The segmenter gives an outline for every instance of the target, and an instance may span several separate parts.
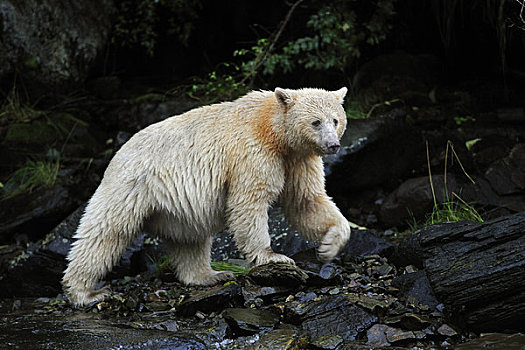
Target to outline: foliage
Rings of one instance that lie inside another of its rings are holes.
[[[432,179],[432,173],[430,169],[430,158],[427,142],[427,163],[429,175],[429,180],[434,204],[432,212],[427,216],[426,220],[423,224],[424,227],[438,223],[447,222],[454,222],[464,220],[479,222],[484,222],[481,216],[473,206],[465,202],[459,195],[454,192],[449,193],[447,186],[447,177],[449,161],[450,158],[456,159],[466,177],[473,183],[475,183],[466,171],[454,149],[453,143],[448,140],[445,154],[444,177],[444,187],[445,201],[442,203],[438,203]],[[414,221],[411,225],[413,229],[418,228],[418,224]]]
[[[176,38],[175,39],[187,47],[191,34],[195,28],[195,23],[198,17],[201,6],[201,0],[122,0],[116,2],[115,16],[113,30],[112,43],[118,47],[131,48],[139,47],[145,51],[149,56],[153,56],[156,43],[162,15],[167,17],[167,34]]]
[[[15,122],[29,122],[38,118],[44,114],[43,112],[36,109],[34,107],[22,102],[15,83],[7,95],[0,109],[0,125],[8,124]]]
[[[248,92],[249,90],[248,86],[242,82],[243,75],[239,66],[228,63],[223,63],[215,70],[208,74],[207,79],[199,78],[193,78],[192,83],[188,86],[183,86],[182,89],[190,98],[195,99],[207,104],[214,103],[220,101],[231,100],[240,96]],[[179,89],[174,89],[168,93],[178,95],[179,93]]]
[[[363,47],[374,46],[385,40],[387,34],[391,27],[391,20],[394,14],[394,0],[377,0],[369,2],[363,2],[338,0],[330,2],[323,2],[315,5],[318,9],[307,19],[306,26],[309,35],[292,39],[283,45],[279,51],[266,56],[266,60],[263,64],[262,73],[268,75],[281,71],[287,73],[298,67],[302,67],[306,69],[327,70],[332,69],[343,71],[353,62],[361,56]],[[235,55],[249,55],[252,59],[243,63],[242,67],[245,72],[252,72],[254,67],[264,56],[270,44],[270,40],[264,38],[259,40],[255,46],[248,50],[236,50]]]
[[[53,186],[56,180],[59,168],[59,160],[51,161],[38,161],[28,160],[24,166],[14,172],[6,182],[3,188],[3,198],[8,199],[16,196],[22,193],[32,192],[35,189],[41,187],[47,188]]]
[[[171,261],[169,257],[169,256],[164,254],[156,257],[153,257],[148,255],[149,260],[154,264],[158,272],[159,271],[163,271],[170,270],[171,268]]]
[[[424,225],[425,227],[434,224],[444,222],[455,222],[464,220],[478,222],[483,222],[481,215],[470,205],[461,199],[456,193],[452,192],[452,198],[443,203],[434,205],[432,213],[428,216]]]
[[[212,261],[211,266],[214,270],[221,271],[232,271],[235,277],[248,273],[250,269],[235,265],[225,262],[213,262]]]

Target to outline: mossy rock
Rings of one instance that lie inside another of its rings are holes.
[[[8,147],[20,147],[29,146],[31,147],[48,145],[54,142],[57,138],[57,132],[55,128],[44,121],[39,120],[31,123],[17,123],[9,126],[2,144]]]

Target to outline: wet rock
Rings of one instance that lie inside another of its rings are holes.
[[[277,350],[290,350],[298,348],[301,348],[301,344],[302,340],[299,335],[299,332],[295,329],[287,328],[282,329],[275,329],[265,333],[261,335],[257,343],[253,345],[253,349],[260,350],[268,349]]]
[[[283,209],[277,205],[270,208],[268,212],[269,218],[268,217],[269,232],[271,239],[272,248],[275,252],[291,256],[299,252],[312,248],[315,244],[306,240],[295,230],[291,228],[285,217]],[[236,247],[231,235],[226,230],[215,237],[212,246],[212,261],[226,261],[232,258],[239,258],[240,254]]]
[[[304,285],[308,279],[308,275],[295,265],[280,263],[269,263],[271,264],[260,265],[251,269],[247,276],[251,280],[256,284],[263,286],[289,286],[294,287]]]
[[[267,303],[271,302],[274,298],[286,295],[290,293],[293,289],[293,288],[282,286],[284,287],[274,286],[262,286],[247,284],[242,289],[242,293],[244,297],[245,303],[246,306],[251,305],[261,306],[263,302]]]
[[[525,348],[525,334],[519,333],[514,334],[494,333],[481,334],[480,338],[474,339],[467,342],[463,344],[456,345],[455,348],[459,350],[474,350],[483,349],[506,350],[521,350]]]
[[[342,275],[341,277],[342,267],[332,262],[327,263],[323,263],[318,260],[315,249],[312,248],[296,254],[292,256],[297,266],[308,276],[307,283],[310,285],[324,285],[322,286],[330,285],[342,282]]]
[[[279,321],[279,317],[270,311],[247,308],[229,308],[224,311],[223,316],[229,326],[231,337],[237,337],[243,335],[249,335],[273,329]]]
[[[385,324],[395,327],[399,327],[408,330],[421,330],[427,327],[431,324],[431,320],[426,316],[420,314],[410,313],[404,313],[403,315],[388,317],[383,320]]]
[[[346,245],[342,250],[340,254],[343,261],[350,261],[355,260],[356,257],[362,257],[375,254],[388,257],[393,253],[394,249],[393,244],[379,237],[370,231],[368,230],[352,230],[350,239]]]
[[[343,339],[341,336],[337,335],[328,335],[326,336],[322,336],[310,342],[310,345],[314,347],[316,349],[325,350],[329,350],[336,349],[343,343]]]
[[[0,1],[0,21],[3,25],[2,40],[0,40],[0,79],[16,72],[23,79],[25,88],[37,88],[44,92],[51,87],[57,90],[66,91],[74,85],[83,82],[98,55],[105,46],[111,25],[110,21],[111,3],[107,2],[102,4],[97,1],[85,1],[78,3],[72,3],[55,0],[36,1],[32,0],[23,0],[11,1]]]
[[[357,296],[357,304],[367,310],[368,310],[374,314],[379,315],[384,315],[390,306],[390,305],[396,300],[386,295],[378,294],[374,294],[370,293],[370,294],[361,295]]]
[[[386,338],[389,343],[393,344],[409,340],[410,340],[418,339],[412,331],[405,331],[400,329],[389,327],[387,327],[385,331]]]
[[[341,336],[345,341],[354,340],[358,333],[366,329],[372,324],[377,321],[377,317],[365,311],[343,295],[330,295],[319,300],[313,299],[304,304],[297,302],[293,302],[286,305],[285,310],[285,320],[291,323],[300,324],[303,330],[313,339],[324,336],[337,335]]]
[[[390,344],[387,339],[386,335],[386,331],[389,327],[387,325],[381,324],[375,324],[367,330],[367,335],[368,343],[370,346],[377,347],[382,347],[389,346]]]
[[[399,297],[407,300],[410,298],[414,298],[419,304],[426,305],[433,310],[439,303],[435,296],[429,281],[424,270],[421,270],[416,272],[404,274],[393,279],[392,284],[395,287],[399,289]]]
[[[2,278],[0,282],[0,296],[54,296],[62,292],[61,280],[67,264],[66,257],[69,252],[73,238],[84,210],[84,205],[76,210],[51,231],[45,238],[29,245],[27,249],[23,250],[6,262],[1,262],[6,270],[2,272]],[[127,249],[120,261],[105,278],[110,279],[119,278],[125,275],[135,274],[145,270],[145,259],[139,259],[140,254],[150,252],[144,248],[145,235],[140,235]]]
[[[437,334],[438,333],[444,336],[450,337],[457,336],[458,334],[453,328],[446,324],[442,324],[437,330]]]
[[[375,347],[384,347],[418,339],[418,337],[411,331],[406,331],[388,326],[383,324],[376,324],[367,331],[368,344]]]
[[[177,313],[184,316],[189,316],[193,315],[198,311],[207,313],[220,311],[228,307],[242,304],[242,299],[241,288],[236,284],[229,284],[225,286],[212,287],[201,291],[196,291],[188,298],[184,300],[181,304],[177,306]]]

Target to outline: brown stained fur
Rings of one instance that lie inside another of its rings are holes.
[[[256,112],[253,120],[254,128],[254,137],[273,154],[282,154],[285,150],[284,141],[279,136],[274,128],[276,118],[281,112],[281,108],[275,98],[272,96],[265,99],[263,104]]]

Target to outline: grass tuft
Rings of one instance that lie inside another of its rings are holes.
[[[28,160],[24,166],[14,172],[3,186],[3,199],[7,199],[12,198],[22,193],[30,193],[35,189],[41,187],[47,188],[53,186],[56,180],[59,167],[59,161],[36,161]]]

